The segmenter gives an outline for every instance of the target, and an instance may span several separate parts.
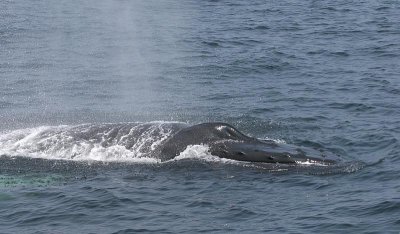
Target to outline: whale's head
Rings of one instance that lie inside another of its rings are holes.
[[[189,127],[184,128],[179,131],[167,141],[161,150],[162,159],[165,160],[175,157],[187,148],[188,145],[204,144],[209,146],[211,154],[219,157],[242,161],[272,163],[285,163],[285,164],[306,162],[326,164],[331,164],[336,162],[319,151],[310,149],[306,149],[292,145],[286,144],[279,144],[273,141],[267,141],[261,140],[245,135],[229,124],[221,123],[203,123]]]

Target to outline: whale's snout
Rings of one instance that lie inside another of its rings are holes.
[[[211,149],[211,154],[221,157],[228,158],[240,161],[262,162],[267,163],[281,163],[286,164],[311,162],[309,163],[329,164],[333,164],[337,161],[328,158],[319,151],[307,149],[306,151],[298,147],[286,144],[278,144],[274,142],[268,142],[258,141],[246,142],[226,141],[214,145]]]

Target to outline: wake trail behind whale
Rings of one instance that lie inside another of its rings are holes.
[[[152,122],[148,123],[130,123],[108,124],[87,124],[71,126],[70,125],[52,126],[45,126],[16,130],[0,134],[0,155],[4,155],[14,157],[20,156],[36,158],[84,161],[125,161],[143,163],[156,163],[161,161],[153,155],[165,141],[169,137],[176,132],[183,123],[163,122]]]

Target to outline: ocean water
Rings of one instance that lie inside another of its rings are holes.
[[[378,1],[240,1],[236,0],[182,1],[170,0],[120,1],[23,1],[1,0],[0,5],[0,233],[191,233],[196,232],[239,233],[400,233],[400,2],[392,0]],[[190,146],[175,159],[162,162],[149,155],[172,134],[171,125],[178,124],[189,125],[213,121],[228,122],[249,136],[323,150],[337,154],[345,162],[341,165],[325,167],[310,165],[291,166],[254,164],[220,159],[209,154],[206,144]],[[134,141],[130,141],[129,134],[137,130],[144,133]]]

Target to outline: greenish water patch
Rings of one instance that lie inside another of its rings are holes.
[[[13,200],[16,199],[8,194],[4,193],[0,193],[0,202]]]
[[[43,187],[47,186],[60,184],[64,181],[64,177],[60,175],[52,174],[26,174],[24,175],[0,175],[0,188],[13,187],[26,186],[39,187]],[[2,194],[0,194],[0,201],[7,198],[2,196]]]

